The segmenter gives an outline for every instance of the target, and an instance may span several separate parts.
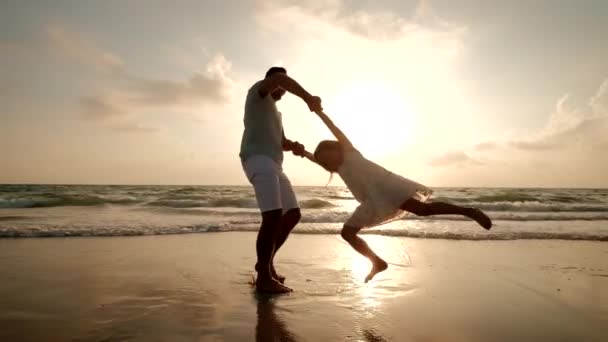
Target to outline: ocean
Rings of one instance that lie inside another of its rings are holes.
[[[31,237],[113,236],[207,233],[230,231],[257,231],[260,218],[252,188],[248,186],[145,186],[71,185],[0,185],[0,237],[24,238]],[[363,233],[411,237],[472,240],[549,239],[608,241],[608,189],[543,189],[521,188],[435,188],[431,200],[442,201],[481,208],[492,218],[494,225],[491,231],[486,231],[473,222],[458,216],[417,217],[412,215],[380,227],[364,230]],[[304,234],[336,234],[357,204],[347,188],[340,187],[295,187],[302,209],[302,221],[293,232]]]

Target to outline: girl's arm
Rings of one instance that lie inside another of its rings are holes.
[[[317,163],[315,159],[313,154],[308,151],[305,150],[303,154],[304,158],[305,157],[312,162]]]
[[[346,136],[333,122],[323,111],[314,111],[321,119],[331,132],[342,145],[346,148],[352,149],[354,148],[352,144]]]

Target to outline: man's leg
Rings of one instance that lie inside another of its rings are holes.
[[[256,242],[257,261],[256,266],[257,275],[256,286],[257,290],[261,292],[278,293],[290,292],[292,290],[284,286],[274,278],[271,269],[272,258],[274,254],[276,236],[280,225],[282,213],[282,209],[269,210],[262,213],[262,223],[259,230]]]
[[[299,208],[294,208],[287,211],[282,217],[280,225],[277,236],[275,242],[275,254],[285,242],[293,229],[301,219],[301,212]]]
[[[257,237],[256,244],[257,262],[255,267],[258,274],[258,279],[272,278],[271,268],[271,261],[274,254],[276,236],[280,226],[282,214],[282,208],[273,210],[262,212],[262,222]]]
[[[274,267],[274,257],[279,249],[283,246],[292,230],[301,219],[301,213],[296,196],[291,183],[285,173],[281,171],[279,174],[278,179],[281,195],[281,201],[283,208],[288,210],[283,215],[279,229],[276,236],[274,253],[271,262],[271,271],[274,277],[282,283],[285,281],[285,278],[277,273]]]
[[[254,189],[258,205],[262,214],[262,223],[257,237],[256,244],[257,262],[255,268],[258,273],[256,283],[256,287],[258,291],[276,293],[288,292],[291,290],[284,286],[274,279],[272,275],[271,268],[272,257],[274,253],[275,242],[280,226],[282,215],[282,210],[281,195],[279,181],[280,168],[271,159],[264,156],[255,156],[249,158],[244,164],[245,171]]]
[[[287,211],[282,217],[278,231],[275,241],[274,252],[271,261],[271,272],[273,276],[277,280],[282,283],[285,281],[285,277],[277,273],[274,264],[274,257],[279,249],[283,246],[289,235],[293,229],[299,221],[301,217],[300,208],[294,208]]]

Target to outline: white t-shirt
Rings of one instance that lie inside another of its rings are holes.
[[[274,161],[281,166],[283,159],[282,140],[283,134],[282,117],[276,106],[276,102],[269,93],[264,97],[259,96],[259,88],[262,81],[258,81],[249,89],[245,105],[244,122],[244,130],[241,143],[240,156],[241,160],[245,161],[250,157],[256,155],[265,155]]]
[[[431,196],[432,190],[423,185],[393,173],[363,157],[360,152],[354,149],[346,149],[344,153],[343,162],[338,171],[340,176],[355,198],[360,204],[353,214],[345,224],[347,226],[360,228],[376,226],[402,217],[407,213],[399,208],[406,200],[413,198],[424,201]]]

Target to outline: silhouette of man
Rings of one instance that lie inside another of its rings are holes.
[[[321,99],[310,94],[294,80],[287,75],[286,69],[279,67],[272,67],[267,72],[264,79],[257,82],[249,89],[246,100],[244,118],[244,131],[241,144],[240,156],[244,171],[248,179],[253,186],[262,216],[262,222],[256,241],[257,262],[255,268],[257,272],[256,286],[257,292],[280,293],[288,292],[292,290],[283,285],[285,278],[276,273],[273,262],[275,254],[285,242],[289,234],[302,217],[296,197],[289,180],[282,169],[283,151],[291,151],[298,156],[302,156],[305,150],[303,145],[286,138],[283,130],[281,113],[277,110],[276,104],[287,91],[301,98],[307,104],[310,111],[322,111]]]

